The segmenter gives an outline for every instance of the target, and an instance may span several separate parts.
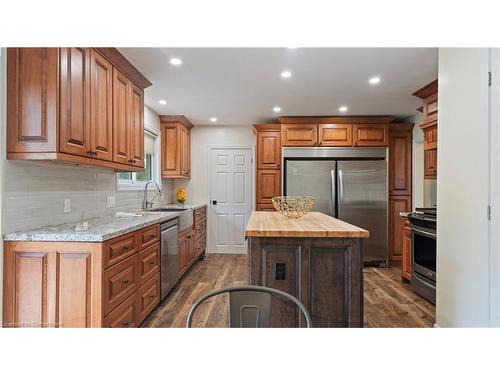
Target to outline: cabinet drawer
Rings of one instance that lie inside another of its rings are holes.
[[[138,313],[137,310],[137,299],[135,294],[131,296],[114,310],[104,319],[103,326],[110,328],[124,328],[137,327],[137,323],[136,318]]]
[[[136,231],[113,239],[105,243],[103,255],[103,261],[104,269],[119,262],[137,252],[136,237]]]
[[[196,239],[195,238],[194,247],[194,256],[197,256],[206,250],[206,236],[202,236]]]
[[[111,267],[104,272],[103,283],[103,305],[104,315],[107,315],[137,290],[138,284],[138,273],[137,260],[138,255],[134,255],[123,261]]]
[[[199,208],[195,210],[194,211],[194,219],[195,221],[200,219],[204,217],[206,217],[206,207],[201,207],[203,208]]]
[[[160,301],[160,275],[158,272],[153,278],[140,288],[137,294],[138,314],[138,323],[140,324],[144,319],[157,305]]]
[[[160,225],[158,224],[146,228],[141,230],[139,235],[140,245],[141,249],[145,249],[147,247],[160,240]]]
[[[195,235],[194,233],[195,238],[197,238],[201,236],[206,234],[206,220],[207,219],[203,218],[202,219],[195,221],[194,225]]]
[[[139,276],[139,285],[142,285],[153,277],[157,273],[160,271],[160,243],[158,242],[143,250],[138,254]]]

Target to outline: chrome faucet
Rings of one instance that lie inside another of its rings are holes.
[[[152,180],[149,180],[145,185],[144,192],[143,205],[143,209],[145,209],[152,208],[153,204],[153,202],[156,198],[158,195],[163,196],[161,189],[160,190],[159,186],[156,181]],[[147,195],[148,187],[150,183],[154,183],[156,185],[157,191],[157,192],[153,198],[149,202],[147,199]]]

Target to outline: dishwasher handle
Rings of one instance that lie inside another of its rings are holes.
[[[171,220],[170,220],[161,224],[160,230],[163,231],[170,228],[178,225],[178,219],[176,218]]]

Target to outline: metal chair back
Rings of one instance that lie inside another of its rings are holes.
[[[306,320],[307,328],[312,328],[312,321],[309,313],[303,304],[295,297],[285,292],[272,288],[257,286],[237,286],[233,287],[228,287],[208,293],[196,301],[189,312],[187,320],[187,327],[191,328],[194,315],[199,306],[208,299],[225,293],[229,293],[229,328],[262,328],[271,326],[271,303],[273,295],[281,297],[294,303],[300,309]]]

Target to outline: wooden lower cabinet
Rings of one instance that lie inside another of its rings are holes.
[[[138,326],[138,305],[136,296],[135,294],[131,296],[112,312],[104,318],[103,326],[110,328],[130,328]]]
[[[409,281],[411,280],[412,265],[411,250],[412,241],[411,232],[411,222],[405,218],[402,220],[403,224],[402,239],[401,238],[402,244],[402,279]]]
[[[101,243],[93,242],[56,242],[4,241],[3,304],[3,327],[130,327],[139,326],[144,319],[159,302],[160,254],[160,239],[143,250],[137,251],[142,238],[150,238],[151,233],[159,232],[159,223]]]
[[[249,284],[274,288],[288,293],[300,299],[310,313],[314,327],[363,327],[362,239],[356,238],[284,238],[249,237],[247,280]],[[271,327],[304,327],[305,321],[295,304],[272,296],[271,313]],[[278,276],[278,267],[281,271]]]
[[[412,200],[411,196],[389,196],[389,236],[388,240],[389,254],[389,262],[400,262],[402,259],[402,243],[401,239],[403,234],[403,222],[401,219],[400,212],[407,212],[411,211],[412,205]]]
[[[195,210],[193,214],[194,219],[194,223],[192,227],[179,234],[179,277],[181,277],[189,268],[206,250],[206,230],[207,224],[206,211],[206,207],[202,207]]]
[[[152,279],[144,284],[139,290],[137,294],[137,303],[138,321],[141,323],[156,306],[160,301],[160,288],[161,284],[160,279],[160,275],[158,272]]]

